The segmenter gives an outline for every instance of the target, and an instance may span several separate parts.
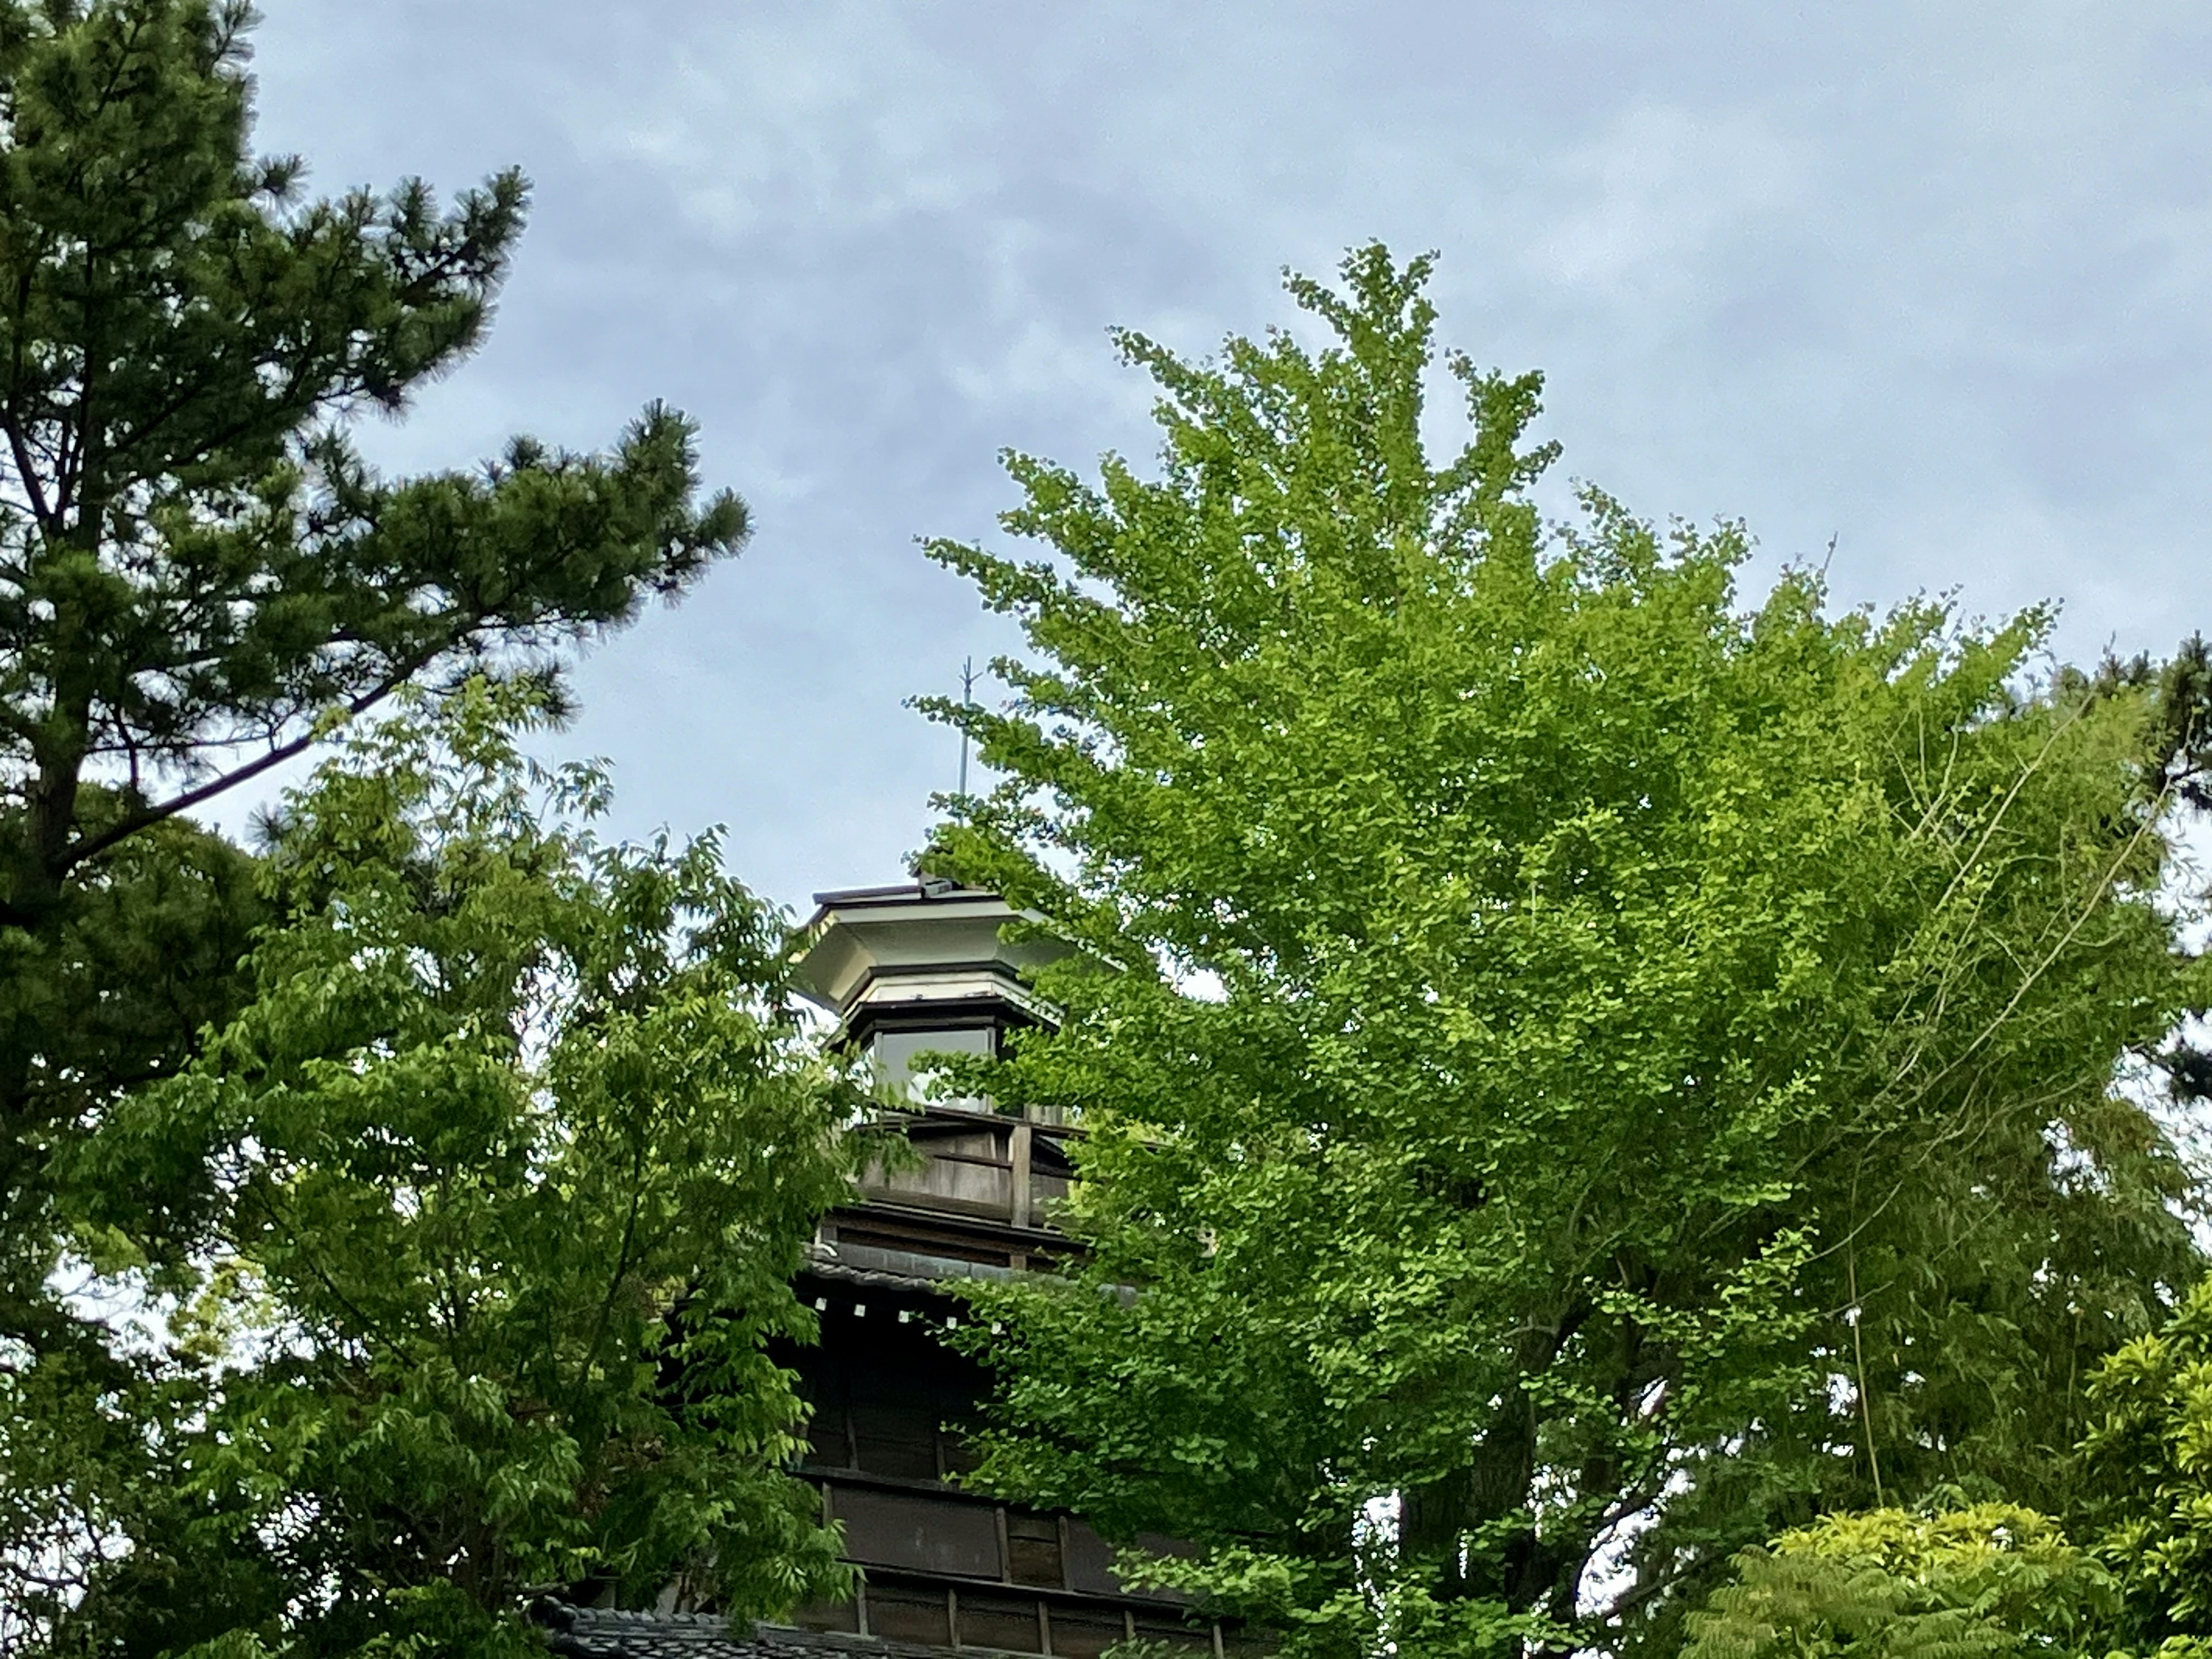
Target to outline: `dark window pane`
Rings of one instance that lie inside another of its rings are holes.
[[[1111,1571],[1114,1549],[1096,1531],[1080,1521],[1071,1521],[1069,1527],[1069,1584],[1073,1589],[1094,1593],[1119,1594],[1121,1587]]]
[[[1033,1175],[1031,1184],[1033,1216],[1040,1221],[1050,1218],[1057,1206],[1064,1203],[1069,1194],[1070,1184],[1066,1178],[1042,1174]]]
[[[1066,1659],[1098,1659],[1107,1648],[1125,1640],[1125,1627],[1120,1613],[1108,1610],[1054,1607],[1048,1610],[1053,1654]]]
[[[937,1474],[934,1415],[926,1404],[898,1404],[856,1401],[853,1409],[854,1442],[858,1467],[867,1472],[913,1479],[935,1479]]]
[[[947,1601],[943,1592],[871,1584],[866,1589],[870,1634],[890,1638],[942,1644],[951,1642]]]
[[[978,1425],[977,1401],[985,1386],[977,1375],[953,1370],[937,1377],[933,1391],[939,1428],[939,1442],[941,1466],[947,1474],[967,1473],[977,1467],[981,1457],[969,1448],[966,1437]]]
[[[850,1459],[843,1410],[839,1405],[832,1404],[817,1407],[808,1423],[806,1461],[821,1467],[848,1468]]]
[[[831,1357],[817,1351],[802,1356],[798,1391],[811,1409],[807,1429],[807,1462],[822,1466],[842,1468],[849,1464],[850,1454],[847,1431],[847,1379],[842,1367]]]
[[[1040,1622],[1035,1601],[963,1589],[957,1593],[959,1640],[963,1645],[996,1648],[1026,1652],[1042,1652]]]
[[[858,1607],[856,1600],[849,1599],[837,1602],[817,1601],[805,1605],[794,1613],[792,1622],[800,1628],[813,1631],[829,1631],[856,1632],[858,1629]]]
[[[874,1492],[840,1486],[832,1492],[832,1516],[844,1525],[847,1555],[862,1563],[994,1579],[1001,1577],[997,1532],[993,1510],[986,1504],[922,1494]]]
[[[980,1465],[980,1455],[971,1448],[963,1430],[957,1425],[948,1425],[941,1432],[940,1441],[943,1466],[948,1475],[971,1473]]]
[[[851,1407],[857,1466],[866,1472],[903,1478],[934,1480],[938,1474],[935,1445],[940,1410],[932,1379],[923,1375],[876,1373],[854,1377]]]
[[[1157,1588],[1137,1589],[1121,1584],[1111,1570],[1115,1549],[1081,1520],[1071,1520],[1068,1524],[1068,1582],[1070,1588],[1093,1593],[1117,1593],[1139,1596],[1154,1601],[1186,1602],[1189,1598],[1179,1591]],[[1141,1534],[1136,1547],[1151,1553],[1187,1557],[1195,1553],[1191,1546],[1152,1534]]]
[[[1010,1577],[1022,1583],[1057,1587],[1062,1584],[1062,1558],[1059,1524],[1054,1517],[1010,1512],[1007,1518]]]

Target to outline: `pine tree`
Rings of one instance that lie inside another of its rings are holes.
[[[603,455],[562,453],[524,439],[477,471],[386,479],[362,464],[347,434],[362,415],[392,411],[477,346],[524,222],[525,181],[505,172],[442,208],[422,182],[319,199],[303,193],[301,162],[251,153],[250,9],[240,0],[5,0],[0,6],[0,1328],[33,1343],[56,1334],[45,1288],[68,1205],[56,1189],[66,1145],[122,1087],[179,1066],[198,1028],[235,1001],[231,966],[253,904],[238,855],[179,817],[278,764],[404,684],[479,671],[548,673],[551,648],[629,617],[647,594],[674,594],[744,539],[746,512],[734,495],[701,495],[690,423],[654,404]],[[182,954],[146,948],[164,937],[198,941]],[[177,1195],[147,1194],[149,1216]]]

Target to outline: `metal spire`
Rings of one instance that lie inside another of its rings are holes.
[[[961,742],[957,793],[964,802],[968,791],[968,767],[969,740],[968,716],[973,704],[972,693],[974,679],[972,656],[963,659],[963,668]]]

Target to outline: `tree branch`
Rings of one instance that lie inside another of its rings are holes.
[[[29,498],[31,511],[44,530],[51,528],[52,520],[44,490],[33,470],[21,426],[11,406],[0,420],[0,430],[4,430],[20,479]]]
[[[13,331],[8,398],[0,406],[5,416],[0,421],[8,439],[20,480],[27,494],[33,514],[44,530],[52,526],[45,491],[30,464],[30,458],[15,401],[22,382],[22,344],[26,331],[21,325],[27,308],[35,264],[27,261],[21,269],[13,312],[18,325]]]
[[[100,832],[72,843],[59,862],[64,873],[137,833],[215,797],[276,767],[305,751],[320,738],[321,732],[313,727],[297,738],[280,745],[234,770],[156,804],[129,814]],[[450,646],[450,641],[437,650],[421,654],[345,705],[344,718],[349,721],[386,697]]]

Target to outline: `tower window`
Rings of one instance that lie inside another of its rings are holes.
[[[878,1080],[901,1092],[910,1090],[926,1079],[926,1072],[917,1071],[916,1059],[926,1053],[949,1053],[988,1056],[995,1052],[994,1030],[988,1027],[951,1030],[879,1030],[869,1042],[869,1051]]]

